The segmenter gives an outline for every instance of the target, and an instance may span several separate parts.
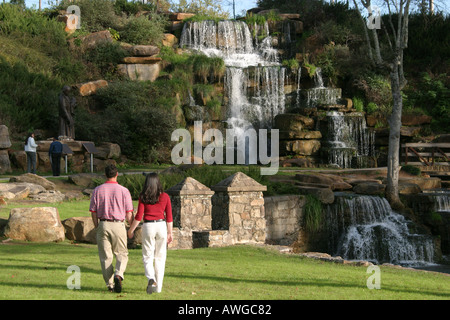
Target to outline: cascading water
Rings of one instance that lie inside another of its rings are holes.
[[[450,212],[450,197],[449,193],[445,194],[444,193],[442,194],[437,194],[434,196],[435,200],[435,211],[438,212]]]
[[[310,89],[306,90],[306,107],[315,107],[319,105],[330,105],[337,104],[337,102],[341,97],[341,89],[337,88],[331,88],[325,87],[322,75],[320,68],[317,68],[313,77],[314,83],[314,87]]]
[[[365,162],[369,156],[375,156],[375,135],[374,131],[367,128],[365,118],[362,113],[355,113],[346,114],[342,112],[332,111],[327,112],[328,126],[328,139],[327,143],[329,147],[328,149],[329,161],[330,164],[335,164],[342,168],[348,168],[352,167],[352,159],[356,159],[355,167],[364,167],[368,165]]]
[[[183,29],[179,46],[198,51],[208,56],[217,56],[224,59],[226,70],[224,85],[225,85],[225,93],[228,103],[228,124],[235,131],[235,135],[240,136],[247,128],[271,128],[273,120],[276,115],[285,112],[285,96],[284,89],[286,74],[286,69],[280,66],[278,52],[272,46],[272,39],[269,35],[268,23],[262,26],[252,26],[252,33],[244,21],[203,21],[186,23]]]
[[[327,206],[326,215],[329,233],[329,249],[333,255],[341,255],[344,259],[355,260],[366,260],[378,263],[390,263],[413,266],[433,263],[434,251],[433,241],[430,236],[410,233],[410,223],[401,215],[393,211],[385,198],[372,196],[336,194],[335,203]]]

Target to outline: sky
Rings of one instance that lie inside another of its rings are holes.
[[[236,9],[236,16],[240,15],[243,10],[247,10],[256,7],[256,0],[235,0]],[[230,17],[232,17],[232,0],[223,0],[223,4],[222,5],[223,9],[229,12],[230,13]],[[25,0],[27,7],[32,7],[34,4],[37,8],[39,4],[39,0]],[[49,7],[49,2],[56,2],[53,0],[42,0],[42,7],[45,8],[45,7]],[[227,7],[226,3],[231,3]]]

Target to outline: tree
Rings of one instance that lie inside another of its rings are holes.
[[[399,208],[403,207],[399,197],[398,183],[399,175],[399,163],[400,135],[402,108],[403,103],[402,98],[402,90],[406,84],[406,81],[403,70],[403,53],[408,43],[408,23],[411,0],[382,0],[387,7],[388,13],[385,17],[388,21],[383,21],[380,15],[377,15],[372,11],[373,7],[370,0],[360,0],[361,4],[365,7],[370,14],[369,18],[375,19],[375,21],[363,21],[365,30],[367,45],[370,57],[374,66],[381,72],[388,72],[390,77],[393,105],[392,112],[388,120],[390,126],[388,156],[388,164],[386,197],[393,208]],[[382,29],[387,42],[387,49],[381,49],[379,33]],[[356,0],[353,0],[354,4],[362,18]],[[379,22],[378,27],[375,22]]]

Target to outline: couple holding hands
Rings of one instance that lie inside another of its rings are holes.
[[[144,220],[142,227],[142,252],[145,274],[148,280],[147,293],[161,292],[163,282],[167,249],[167,245],[172,242],[172,227],[173,223],[171,203],[169,196],[163,190],[157,173],[148,174],[139,197],[137,213],[133,218],[134,209],[129,189],[117,184],[118,170],[113,164],[105,168],[106,182],[94,189],[91,198],[89,211],[91,212],[92,219],[97,230],[97,242],[100,261],[104,280],[109,290],[119,293],[122,291],[122,283],[128,260],[127,237],[133,238],[136,227]],[[124,222],[125,218],[129,222],[130,227],[127,233]],[[116,263],[113,267],[113,257],[117,258]]]

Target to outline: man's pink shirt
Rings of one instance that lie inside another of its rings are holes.
[[[107,182],[95,188],[91,197],[89,211],[97,213],[97,218],[102,219],[106,219],[125,220],[126,213],[134,211],[131,195],[128,189],[113,181],[107,181]]]

